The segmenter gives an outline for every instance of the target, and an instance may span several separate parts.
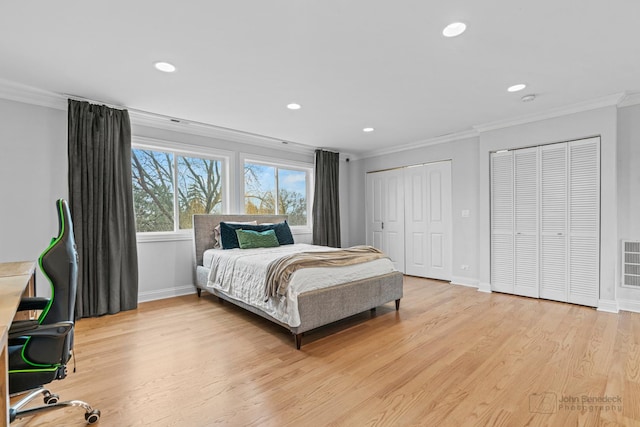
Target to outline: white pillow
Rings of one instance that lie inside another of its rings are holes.
[[[220,225],[218,224],[214,229],[214,249],[219,249],[222,247],[220,235]],[[229,224],[242,224],[253,225],[257,225],[257,221],[253,221],[243,222],[239,222],[223,221]]]

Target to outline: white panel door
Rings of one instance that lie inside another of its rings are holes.
[[[539,297],[538,276],[538,147],[515,150],[513,155],[514,179],[514,259],[514,294],[532,297]]]
[[[452,258],[451,237],[452,233],[451,180],[451,161],[446,161],[405,168],[405,256],[406,274],[443,280],[451,280],[452,268]]]
[[[405,273],[410,275],[422,277],[427,277],[428,266],[427,261],[428,254],[427,247],[428,224],[427,217],[427,171],[424,165],[405,168],[404,172],[405,180]]]
[[[568,204],[569,234],[568,238],[569,254],[569,275],[568,302],[592,306],[597,306],[599,297],[599,243],[600,221],[600,141],[598,137],[568,143],[569,157],[569,184]]]
[[[383,244],[382,250],[389,256],[394,265],[397,270],[404,273],[405,269],[404,211],[405,209],[404,202],[404,177],[402,169],[396,169],[384,172],[387,176],[384,196],[385,200],[384,206],[385,212],[385,217],[382,224]]]
[[[567,239],[567,163],[568,155],[566,143],[543,145],[540,152],[540,217],[540,298],[568,302]]]
[[[514,289],[514,231],[513,216],[514,202],[513,179],[513,156],[511,151],[491,154],[491,279],[491,288],[495,291],[513,293]]]
[[[383,246],[382,226],[384,211],[384,203],[383,190],[385,186],[384,182],[385,178],[383,174],[379,173],[372,173],[367,174],[366,185],[366,244],[382,250]]]
[[[452,270],[452,205],[451,170],[451,161],[446,161],[425,165],[427,169],[427,205],[428,236],[427,247],[429,249],[427,277],[443,280],[451,280]]]
[[[397,270],[404,273],[404,250],[405,246],[404,235],[404,178],[402,168],[393,170],[371,173],[367,174],[367,215],[366,222],[367,244],[379,248],[389,256]]]

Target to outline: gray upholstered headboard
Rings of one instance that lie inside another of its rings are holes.
[[[193,219],[194,245],[196,265],[202,265],[204,251],[214,247],[214,228],[221,222],[246,222],[255,220],[258,224],[265,223],[278,223],[287,219],[287,215],[252,215],[232,214],[224,215],[202,214],[194,214]]]

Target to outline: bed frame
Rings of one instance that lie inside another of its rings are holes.
[[[215,215],[197,214],[193,216],[194,245],[195,257],[194,280],[198,295],[204,290],[215,295],[221,299],[228,301],[263,317],[290,330],[295,339],[296,348],[300,350],[303,333],[311,330],[368,310],[375,311],[375,308],[388,302],[395,301],[396,310],[399,310],[400,300],[403,295],[403,275],[399,272],[394,272],[380,276],[355,281],[323,289],[315,290],[303,293],[298,296],[298,305],[301,322],[300,326],[292,327],[275,319],[261,310],[229,296],[215,289],[207,287],[208,269],[203,266],[203,257],[204,251],[214,246],[214,228],[222,221],[241,222],[254,220],[258,223],[280,223],[288,217],[280,215]]]

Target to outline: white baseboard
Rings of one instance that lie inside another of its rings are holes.
[[[472,278],[466,277],[456,276],[452,276],[451,283],[451,284],[463,286],[467,287],[478,288],[478,280]]]
[[[491,288],[491,284],[486,282],[479,282],[478,289],[479,292],[491,293],[492,292]]]
[[[617,305],[620,311],[621,310],[633,312],[640,313],[640,302],[632,300],[624,300],[620,299],[617,301]]]
[[[618,313],[619,311],[619,304],[617,301],[613,300],[606,300],[600,299],[598,302],[597,310],[600,311],[612,313]]]
[[[138,302],[145,302],[157,300],[179,296],[193,294],[197,291],[193,284],[188,285],[180,286],[149,291],[139,292],[138,295]]]

